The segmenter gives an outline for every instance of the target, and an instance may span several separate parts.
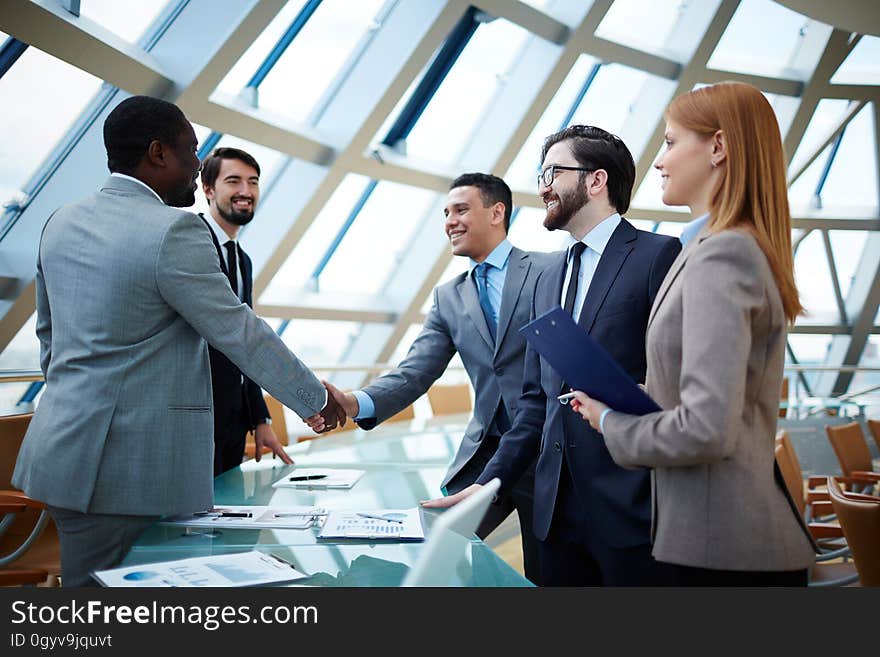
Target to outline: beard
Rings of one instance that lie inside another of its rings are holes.
[[[553,210],[548,210],[543,221],[544,227],[549,231],[565,229],[568,224],[574,215],[590,202],[586,189],[580,185],[573,190],[565,192],[561,195],[557,194],[558,205]]]
[[[216,206],[217,210],[221,217],[234,225],[243,226],[247,225],[253,218],[254,214],[253,210],[240,211],[232,210],[230,201],[230,208],[225,208],[217,202]]]

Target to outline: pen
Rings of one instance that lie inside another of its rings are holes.
[[[252,512],[221,512],[218,516],[223,517],[248,518],[252,517]]]
[[[381,520],[403,524],[402,520],[390,518],[375,514],[363,513],[356,513],[357,516],[365,518]]]
[[[329,475],[323,474],[313,475],[295,476],[289,477],[289,481],[300,481],[317,480],[322,479],[327,477]]]
[[[570,392],[557,397],[560,403],[564,405],[568,403],[572,399],[576,396],[574,392]]]

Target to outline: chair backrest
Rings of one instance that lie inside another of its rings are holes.
[[[839,482],[833,477],[828,477],[829,496],[836,515],[844,534],[858,572],[860,584],[864,586],[880,586],[880,499],[862,495],[855,500],[841,490]]]
[[[877,446],[880,450],[880,420],[868,419],[867,422],[870,432]]]
[[[272,419],[272,428],[282,445],[289,445],[289,436],[285,416],[284,407],[279,401],[267,393],[265,393],[264,398],[269,412]]]
[[[781,386],[780,399],[781,402],[789,402],[789,382],[787,377],[783,377]],[[779,417],[785,418],[787,414],[787,408],[780,408],[778,412]]]
[[[851,476],[852,471],[872,471],[871,455],[860,425],[856,422],[846,424],[834,426],[826,425],[826,433],[839,462],[844,476]]]
[[[387,419],[385,422],[388,423],[411,420],[415,418],[414,408],[412,404],[411,404],[396,414]]]
[[[473,408],[470,393],[470,386],[466,383],[456,385],[435,385],[430,387],[427,393],[432,410],[434,415],[445,415],[471,412]]]
[[[6,490],[14,488],[11,483],[12,475],[21,445],[33,414],[27,413],[0,417],[0,490]]]
[[[786,446],[785,442],[791,443],[786,432],[782,431],[778,433],[774,452],[777,464],[782,475],[787,489],[802,517],[806,513],[802,472],[796,457],[792,459],[792,454]],[[781,438],[780,434],[785,434]]]

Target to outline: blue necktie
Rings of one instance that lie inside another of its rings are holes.
[[[496,339],[497,323],[489,298],[488,291],[488,269],[491,265],[485,262],[478,265],[475,269],[475,276],[480,304],[490,332],[494,344]]]

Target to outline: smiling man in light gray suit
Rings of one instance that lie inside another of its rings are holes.
[[[44,228],[38,256],[36,284],[37,333],[46,388],[20,450],[12,482],[30,496],[47,504],[59,530],[64,586],[91,585],[90,572],[118,564],[138,535],[161,515],[205,510],[213,505],[213,415],[208,343],[226,355],[247,375],[299,415],[330,427],[344,417],[319,380],[288,350],[278,336],[235,295],[219,265],[208,227],[195,215],[175,208],[192,206],[199,164],[196,135],[177,106],[154,98],[135,96],[120,103],[109,115],[103,127],[111,176],[97,193],[54,212]]]
[[[376,379],[363,390],[345,393],[328,386],[344,410],[364,429],[371,429],[418,399],[442,375],[454,354],[458,351],[475,391],[475,409],[458,451],[441,485],[452,494],[472,484],[496,451],[500,437],[510,427],[521,391],[525,342],[517,330],[528,321],[535,278],[552,259],[549,254],[523,252],[506,241],[512,206],[512,194],[506,183],[498,177],[478,172],[461,175],[451,185],[445,208],[446,230],[454,254],[470,258],[469,271],[436,288],[432,307],[421,331],[404,360],[391,372]],[[493,503],[477,533],[484,538],[516,508],[520,519],[525,575],[537,582],[536,544],[532,529],[532,513],[534,470],[529,468],[509,494]]]

